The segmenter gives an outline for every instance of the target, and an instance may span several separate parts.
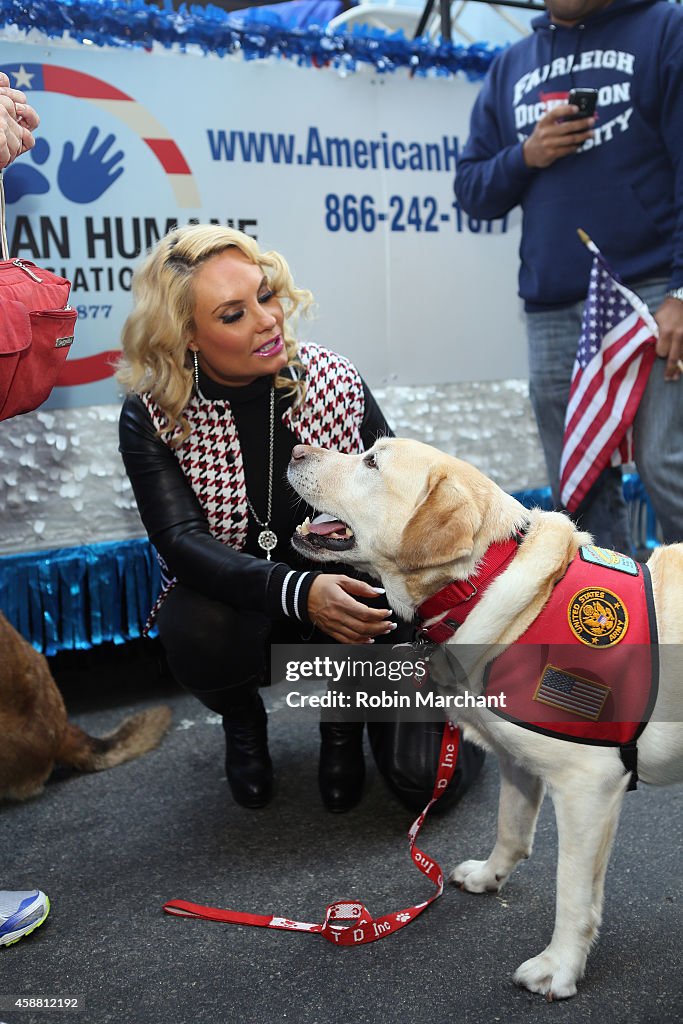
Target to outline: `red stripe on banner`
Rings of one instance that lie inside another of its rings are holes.
[[[89,99],[122,100],[134,102],[131,97],[105,82],[85,73],[58,66],[43,64],[43,77],[45,91]]]
[[[171,140],[146,138],[143,140],[150,147],[157,157],[166,173],[171,174],[191,174],[190,169],[176,143]]]
[[[81,385],[95,382],[112,377],[115,372],[114,362],[120,357],[120,350],[107,350],[93,356],[66,360],[57,379],[56,385],[61,387]]]
[[[358,946],[382,939],[406,926],[442,895],[444,887],[443,874],[439,865],[414,845],[429,810],[446,788],[455,770],[459,743],[459,731],[453,723],[447,722],[444,727],[437,775],[431,800],[412,825],[408,833],[411,857],[415,865],[437,888],[437,892],[423,902],[374,919],[362,903],[355,901],[337,901],[328,906],[322,924],[296,921],[271,915],[259,915],[227,909],[210,907],[182,900],[171,900],[164,904],[163,910],[171,915],[291,931],[299,931],[319,934],[334,946]]]

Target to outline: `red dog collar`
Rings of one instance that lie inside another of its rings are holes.
[[[424,602],[417,608],[417,615],[421,624],[418,630],[419,636],[437,644],[443,643],[454,635],[457,628],[463,624],[470,612],[474,609],[493,580],[504,571],[516,553],[524,534],[518,533],[513,537],[491,545],[481,560],[477,572],[463,580],[454,580]]]

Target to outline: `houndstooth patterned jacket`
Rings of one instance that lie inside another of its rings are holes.
[[[248,510],[244,469],[237,431],[229,404],[205,399],[194,393],[184,412],[192,431],[179,448],[173,450],[203,509],[214,537],[233,548],[242,550],[247,538]],[[299,358],[305,369],[306,393],[304,402],[296,411],[289,407],[282,418],[301,443],[333,448],[345,453],[356,453],[364,448],[360,433],[364,412],[364,392],[360,374],[345,357],[310,342],[299,346]],[[157,431],[168,423],[164,414],[148,395],[140,395]],[[168,445],[181,433],[179,429],[163,436]]]

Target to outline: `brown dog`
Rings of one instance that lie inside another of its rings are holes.
[[[128,761],[156,747],[169,726],[172,711],[164,706],[149,709],[128,718],[113,732],[100,739],[91,737],[80,728],[68,722],[65,705],[45,659],[0,615],[0,799],[22,800],[39,794],[57,762],[84,771],[99,771]]]

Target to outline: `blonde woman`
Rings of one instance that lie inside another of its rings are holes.
[[[177,229],[162,239],[137,270],[133,284],[134,307],[124,327],[118,379],[129,390],[120,419],[120,448],[144,524],[164,569],[164,587],[156,621],[171,671],[181,684],[222,717],[226,738],[226,773],[235,801],[248,808],[265,806],[272,794],[272,767],[267,744],[266,714],[258,688],[268,684],[268,649],[271,642],[318,642],[367,643],[396,636],[391,614],[370,584],[342,573],[312,571],[290,547],[290,537],[307,512],[286,483],[285,472],[294,444],[302,442],[353,452],[362,450],[390,430],[366,384],[348,360],[318,345],[297,344],[292,332],[296,316],[310,307],[312,296],[295,286],[285,260],[276,252],[262,252],[251,238],[236,230],[208,224]],[[360,800],[364,780],[363,723],[321,723],[320,788],[324,804],[332,811],[347,811]],[[405,766],[415,751],[394,751],[384,723],[374,728],[377,763],[394,791],[415,806],[431,788],[439,746],[422,724],[417,764]]]

